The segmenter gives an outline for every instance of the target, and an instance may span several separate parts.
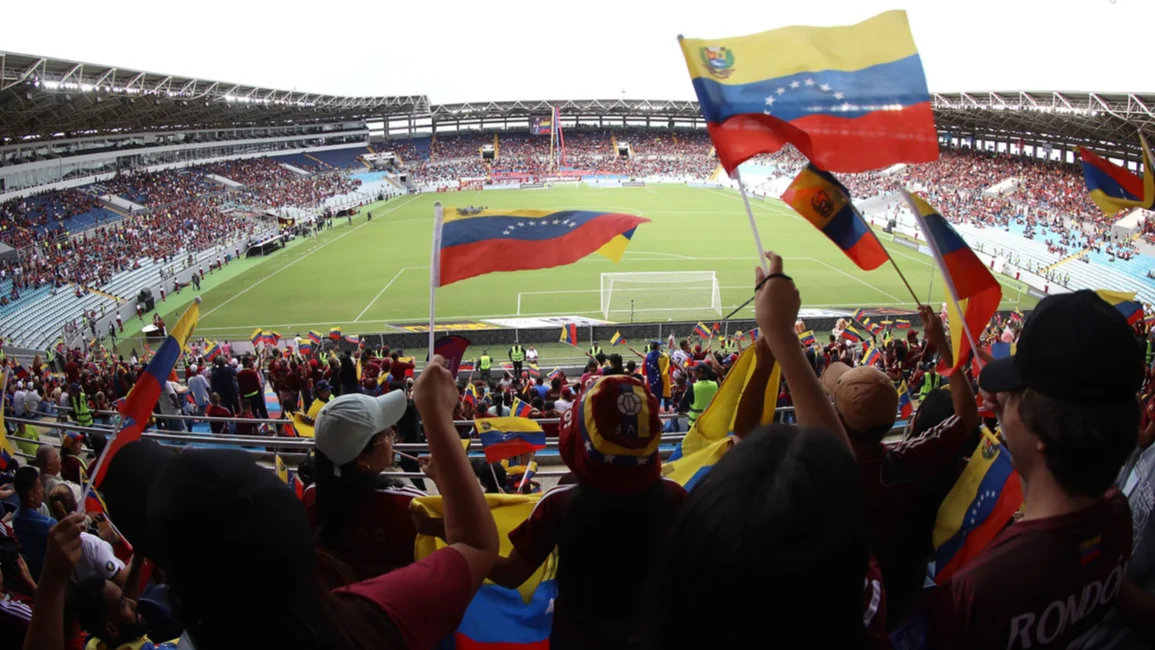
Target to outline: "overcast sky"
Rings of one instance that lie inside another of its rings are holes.
[[[65,0],[51,3],[11,2],[4,6],[3,50],[277,88],[350,95],[428,95],[433,104],[478,100],[619,98],[694,99],[676,35],[704,38],[730,36],[799,24],[822,25],[852,24],[887,9],[906,8],[932,91],[987,90],[1036,90],[1155,91],[1155,76],[1144,72],[1149,62],[1126,58],[1124,52],[1149,50],[1126,45],[1129,39],[1144,39],[1155,20],[1155,0],[802,0],[595,0],[549,3],[538,0],[413,2],[349,0],[338,2],[252,2],[248,0],[180,2]]]

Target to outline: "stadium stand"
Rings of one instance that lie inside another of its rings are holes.
[[[120,169],[78,188],[41,191],[0,204],[0,237],[20,249],[0,264],[0,365],[5,371],[0,469],[4,508],[0,618],[27,647],[145,647],[187,631],[200,650],[257,646],[321,648],[471,646],[671,648],[790,646],[874,649],[926,640],[930,647],[1150,647],[1155,461],[1155,346],[1145,320],[1134,321],[1090,291],[1051,295],[1032,314],[998,313],[975,331],[983,360],[957,359],[942,316],[922,306],[915,328],[888,310],[841,319],[810,341],[798,316],[808,297],[793,284],[791,263],[774,256],[755,300],[755,339],[716,339],[701,322],[699,338],[653,342],[632,361],[594,348],[546,378],[501,371],[454,376],[437,357],[423,364],[386,347],[340,336],[305,354],[277,340],[242,345],[172,342],[173,357],[110,353],[98,313],[179,274],[226,260],[238,243],[279,231],[263,210],[317,208],[342,196],[361,201],[358,154],[393,149],[422,190],[455,188],[460,180],[539,181],[565,171],[589,180],[630,178],[700,183],[718,170],[693,103],[605,101],[432,106],[423,98],[336,98],[279,92],[256,113],[237,101],[184,102],[164,96],[106,117],[110,134],[196,123],[212,127],[299,121],[285,148],[256,149],[251,141],[219,146],[227,155],[179,169]],[[1150,301],[1155,264],[1138,238],[1117,233],[1085,197],[1075,165],[1009,154],[1017,134],[1109,142],[1120,114],[1146,121],[1148,96],[1103,96],[1112,120],[1038,108],[1039,96],[1019,94],[1034,107],[1008,124],[999,117],[1015,110],[991,92],[985,101],[936,95],[936,119],[951,145],[935,163],[846,176],[846,184],[890,230],[910,227],[893,196],[899,186],[922,190],[977,251],[1065,286],[1133,290]],[[66,113],[51,90],[17,81],[25,99],[0,124],[0,138],[69,132],[66,115],[91,109],[82,92]],[[385,115],[385,134],[430,118],[438,135],[337,150],[303,150],[325,127]],[[556,109],[597,116],[599,125],[557,138],[472,130],[475,115],[533,117]],[[751,160],[767,189],[792,177],[806,161],[791,149]],[[201,87],[213,99],[260,90],[139,73],[140,87]],[[24,76],[88,79],[72,63],[12,57]],[[975,130],[977,114],[984,132],[1006,133],[1003,153],[977,152],[950,131]],[[106,448],[118,450],[97,495],[80,482]],[[110,194],[142,207],[141,213],[103,222],[101,198]],[[514,411],[542,430],[492,435]],[[604,128],[600,119],[627,115],[662,128]],[[97,343],[53,345],[61,333],[87,329]],[[132,436],[140,425],[149,440],[107,447],[107,435]],[[518,339],[509,341],[510,369],[531,358]],[[870,350],[854,341],[853,320],[876,335]],[[16,360],[12,340],[43,351]],[[128,570],[146,558],[155,569],[144,578]],[[117,526],[102,531],[95,509]]]

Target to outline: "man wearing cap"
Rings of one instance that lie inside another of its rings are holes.
[[[331,398],[331,388],[329,382],[325,380],[321,380],[315,384],[313,389],[315,396],[306,415],[303,418],[307,424],[315,424],[318,415],[324,406],[330,402]]]
[[[411,499],[426,495],[414,487],[397,485],[381,472],[394,465],[393,445],[397,435],[397,424],[407,409],[406,391],[391,391],[378,398],[356,393],[332,399],[316,416],[315,435],[317,470],[316,482],[304,492],[303,500],[319,544],[338,559],[350,566],[359,579],[365,579],[413,562],[416,530],[408,511]],[[336,586],[334,577],[326,576],[331,586]]]
[[[978,555],[932,592],[919,618],[932,648],[1081,648],[1085,636],[1115,605],[1125,616],[1133,602],[1125,583],[1132,542],[1131,514],[1124,494],[1109,489],[1136,443],[1140,411],[1136,397],[1144,376],[1142,351],[1124,317],[1092,291],[1083,291],[1046,297],[1027,320],[1014,356],[993,361],[983,368],[979,381],[987,406],[997,412],[1005,444],[1021,479],[1025,501],[1023,518],[1009,526]]]
[[[918,438],[888,447],[882,443],[896,422],[899,398],[895,385],[885,372],[873,365],[851,368],[840,362],[833,362],[822,376],[822,387],[832,396],[835,409],[849,436],[861,475],[867,501],[871,546],[882,571],[891,609],[908,607],[921,589],[925,572],[925,558],[938,506],[934,478],[952,471],[962,444],[979,423],[974,393],[964,372],[955,373],[950,382],[955,414]],[[925,305],[921,311],[929,343],[949,366],[952,362],[952,350],[943,330],[942,321]]]

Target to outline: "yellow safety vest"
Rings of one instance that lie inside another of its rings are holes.
[[[490,370],[492,362],[491,357],[487,355],[481,355],[479,359],[480,369],[482,372]]]
[[[523,348],[519,345],[515,345],[511,348],[510,357],[513,362],[523,362],[525,358],[525,353]]]
[[[589,351],[590,355],[595,357],[603,352],[600,346],[592,346]]]

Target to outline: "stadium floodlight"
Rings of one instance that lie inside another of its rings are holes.
[[[611,315],[631,315],[655,318],[664,314],[677,313],[680,318],[692,317],[697,314],[703,317],[707,311],[722,316],[722,309],[719,285],[714,271],[684,271],[678,272],[601,273],[601,311],[605,320],[612,320]]]

